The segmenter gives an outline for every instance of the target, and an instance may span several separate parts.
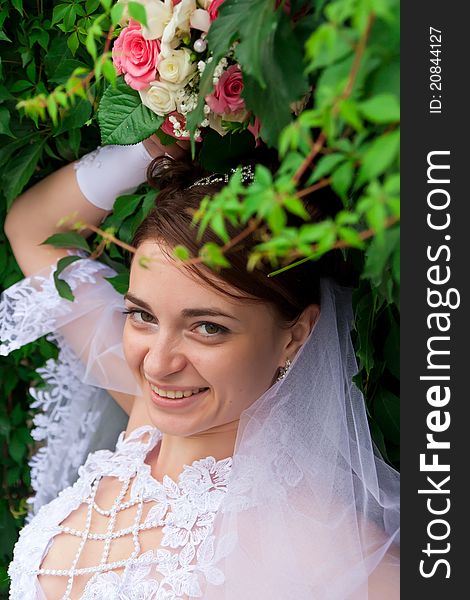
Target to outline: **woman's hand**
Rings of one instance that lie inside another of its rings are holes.
[[[166,154],[170,155],[173,159],[178,160],[184,158],[188,153],[190,146],[190,142],[186,140],[179,140],[171,145],[164,145],[155,133],[151,136],[142,142],[146,149],[153,158],[157,158]]]

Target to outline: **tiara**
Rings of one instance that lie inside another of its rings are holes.
[[[197,180],[186,189],[190,189],[194,187],[201,186],[210,185],[216,183],[228,183],[231,176],[238,171],[241,171],[241,182],[252,182],[254,179],[254,171],[252,165],[246,165],[239,168],[231,168],[229,172],[225,174],[214,173],[210,175]]]

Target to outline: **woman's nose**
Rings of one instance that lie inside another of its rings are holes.
[[[161,336],[159,340],[155,339],[149,347],[143,362],[143,368],[146,375],[154,381],[162,382],[167,377],[184,369],[188,362],[180,343],[175,340],[171,340],[167,337]]]

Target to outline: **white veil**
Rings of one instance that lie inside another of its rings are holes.
[[[242,598],[246,600],[263,598],[337,600],[375,598],[382,600],[398,597],[397,549],[399,526],[399,482],[397,473],[383,462],[371,441],[363,397],[351,380],[357,369],[350,336],[351,312],[350,292],[325,279],[322,283],[321,315],[311,335],[293,362],[286,378],[275,384],[242,415],[238,432],[229,487],[216,522],[215,554],[224,555],[228,544],[235,546],[220,563],[226,579],[223,592],[209,589],[204,598],[208,600]],[[375,575],[369,580],[369,574],[377,568]]]
[[[214,534],[198,549],[196,570],[206,563],[205,580],[211,582],[203,593],[204,600],[353,600],[398,598],[397,551],[399,520],[399,475],[381,459],[371,440],[363,397],[351,380],[357,369],[349,331],[352,317],[350,292],[325,279],[322,283],[321,314],[312,333],[294,360],[285,378],[272,386],[241,416],[229,486],[214,525]],[[78,301],[73,303],[58,297],[52,286],[52,272],[42,278],[29,278],[6,291],[0,306],[1,355],[45,333],[58,328],[84,364],[82,384],[135,393],[119,342],[123,327],[122,298],[104,278],[114,275],[111,269],[86,258],[70,265],[61,276],[71,283]],[[109,429],[109,413],[94,404],[89,407],[100,420],[89,433]],[[48,320],[47,328],[37,326],[33,336],[20,333],[28,330],[28,319],[37,319],[40,310]],[[208,566],[214,556],[218,569]],[[36,314],[28,313],[28,306],[34,306]]]

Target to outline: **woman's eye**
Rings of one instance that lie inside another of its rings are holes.
[[[123,311],[123,314],[131,315],[132,320],[137,323],[154,323],[154,317],[147,312],[139,309],[130,309]]]
[[[209,337],[214,336],[218,334],[227,332],[227,329],[218,325],[214,323],[209,322],[205,322],[199,324],[195,329],[199,329],[203,336]]]

